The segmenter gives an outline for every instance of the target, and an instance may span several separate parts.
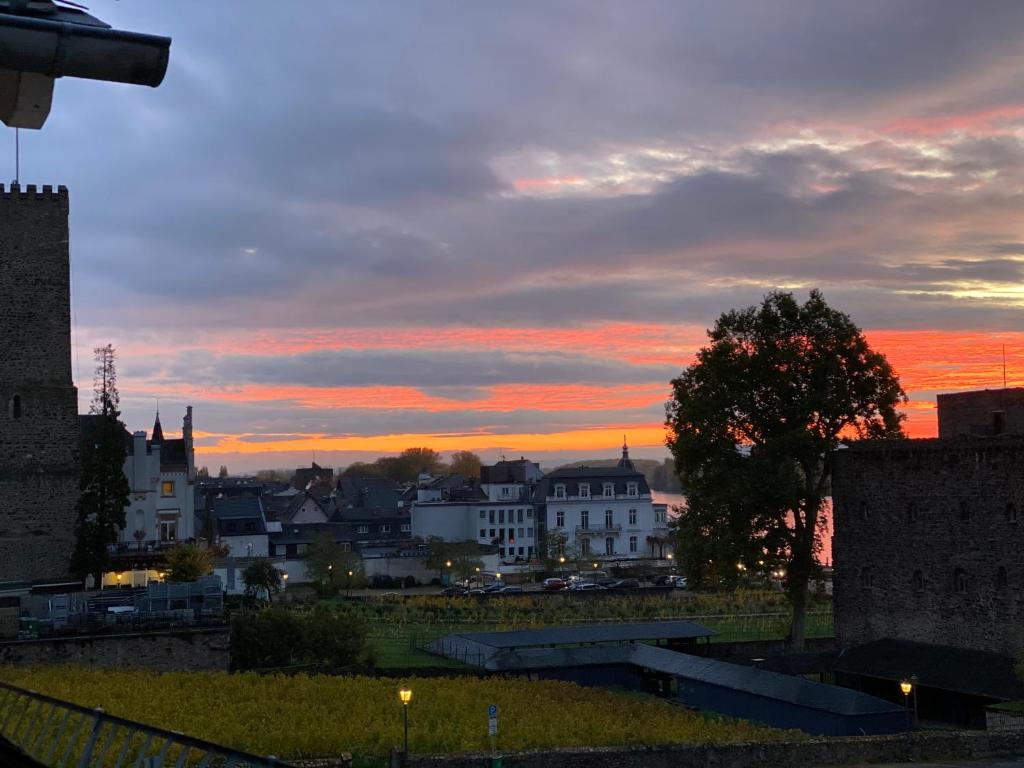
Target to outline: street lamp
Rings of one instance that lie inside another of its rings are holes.
[[[899,684],[900,689],[904,696],[905,704],[905,711],[907,716],[908,726],[908,730],[912,729],[912,724],[909,705],[909,698],[914,686],[910,679],[902,679]]]
[[[401,689],[399,692],[399,698],[403,706],[403,721],[404,729],[403,752],[404,757],[408,757],[408,706],[411,701],[413,693],[410,689]]]

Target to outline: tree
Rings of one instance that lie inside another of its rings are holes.
[[[207,548],[191,543],[180,543],[168,549],[165,554],[165,559],[167,566],[167,580],[175,582],[191,582],[212,573],[212,552]]]
[[[354,666],[360,661],[366,646],[367,627],[362,617],[354,611],[332,609],[320,603],[302,621],[302,641],[300,651],[306,663],[322,664],[336,669]]]
[[[318,593],[323,594],[332,593],[342,586],[348,589],[362,585],[365,581],[360,558],[350,550],[346,550],[329,535],[325,533],[315,536],[308,549],[306,561],[307,574],[317,585]],[[347,575],[351,570],[352,576]]]
[[[452,573],[464,580],[472,579],[483,568],[484,564],[480,556],[479,544],[471,539],[459,542],[452,542],[449,549],[452,565]]]
[[[94,349],[96,363],[93,399],[90,410],[92,416],[84,429],[80,483],[80,494],[76,510],[75,545],[71,561],[72,571],[83,580],[90,574],[98,585],[109,562],[109,547],[117,543],[120,531],[126,526],[125,507],[129,502],[130,486],[123,470],[127,451],[126,430],[120,418],[114,348],[110,344]]]
[[[758,306],[724,313],[708,333],[710,344],[697,352],[696,361],[672,381],[673,397],[666,406],[667,440],[689,500],[678,529],[683,535],[676,546],[729,559],[728,568],[736,568],[741,559],[759,555],[785,564],[785,588],[793,610],[790,640],[795,649],[803,648],[809,582],[816,569],[815,552],[820,548],[821,509],[831,478],[835,450],[842,440],[887,438],[902,436],[900,406],[907,399],[885,356],[871,349],[859,328],[846,315],[829,307],[816,289],[802,306],[791,293],[773,292]]]
[[[424,561],[424,566],[431,570],[438,570],[439,576],[443,575],[444,569],[450,567],[446,564],[450,563],[455,549],[453,545],[442,538],[437,536],[430,536],[426,541],[428,552],[427,556]]]
[[[208,480],[210,477],[210,475],[208,467],[204,465],[205,466],[200,467],[196,475],[198,480]]]
[[[221,465],[218,472],[218,477],[221,479],[227,478],[229,475],[228,469],[226,465]]]
[[[460,474],[467,478],[479,478],[482,462],[478,455],[470,451],[459,451],[452,454],[451,462],[448,467],[449,472],[456,474]]]
[[[242,578],[245,585],[245,595],[251,598],[258,599],[265,594],[268,603],[272,602],[272,597],[280,591],[282,583],[281,573],[269,560],[261,558],[250,563],[243,571]]]

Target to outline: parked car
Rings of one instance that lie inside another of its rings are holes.
[[[638,579],[634,578],[627,578],[623,579],[620,579],[606,585],[610,588],[615,589],[636,589],[640,588],[640,583]]]
[[[442,590],[442,594],[446,596],[454,596],[463,595],[467,593],[467,588],[462,586],[455,585],[447,587]]]
[[[487,586],[483,589],[483,593],[488,594],[492,594],[501,590],[506,586],[500,581],[495,581]]]
[[[684,576],[678,576],[674,578],[674,585],[676,588],[687,589],[688,585],[687,578]]]
[[[498,594],[522,594],[524,591],[522,586],[514,585],[509,585],[500,588],[495,592]]]
[[[542,587],[546,591],[555,591],[564,590],[567,585],[566,581],[560,578],[549,578],[544,580]]]
[[[568,588],[573,591],[586,591],[607,590],[607,588],[599,584],[591,582],[576,582]]]
[[[676,577],[671,575],[660,575],[655,578],[653,583],[657,586],[674,586]]]

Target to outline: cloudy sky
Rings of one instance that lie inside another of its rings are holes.
[[[532,456],[541,460],[614,455],[625,432],[638,456],[664,456],[662,419],[669,379],[688,363],[718,313],[757,302],[768,290],[822,288],[829,303],[849,313],[895,366],[910,394],[909,426],[915,436],[935,433],[934,393],[1001,384],[1004,344],[1011,383],[1024,383],[1024,2],[877,1],[842,2],[520,0],[516,3],[310,0],[302,3],[178,0],[94,0],[91,11],[119,27],[173,36],[170,69],[158,90],[64,79],[57,84],[52,115],[43,132],[22,134],[22,182],[67,184],[71,190],[76,366],[84,407],[89,400],[92,346],[112,342],[117,348],[124,417],[130,429],[149,428],[158,399],[166,430],[176,431],[185,404],[194,405],[202,464],[248,469],[318,462],[339,465],[416,445]]]

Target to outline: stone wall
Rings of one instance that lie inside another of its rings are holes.
[[[77,411],[77,393],[71,378],[68,196],[66,188],[0,187],[0,409],[0,581],[53,579],[67,577],[78,491],[79,434]]]
[[[1024,648],[1024,506],[1024,435],[889,442],[857,445],[837,453],[833,484],[834,510],[834,599],[837,639],[846,646],[886,637],[1013,654]]]
[[[856,764],[1016,756],[1024,754],[1024,733],[997,733],[955,731],[906,734],[890,736],[814,739],[798,742],[773,742],[683,745],[666,747],[638,747],[523,751],[502,753],[502,768],[691,768],[763,768],[767,766],[786,766],[792,768]],[[479,753],[453,756],[410,756],[407,763],[410,768],[477,768],[489,764],[489,755]]]
[[[227,671],[229,667],[229,630],[224,628],[169,631],[113,635],[98,635],[70,638],[15,641],[0,643],[0,665],[34,665],[65,664],[117,669],[138,668],[156,671]]]
[[[937,396],[939,438],[949,438],[964,435],[1024,434],[1024,388],[1014,388],[942,394]]]

